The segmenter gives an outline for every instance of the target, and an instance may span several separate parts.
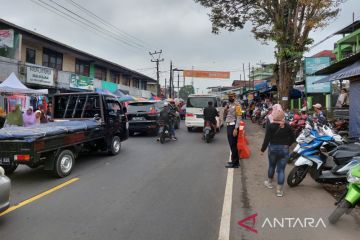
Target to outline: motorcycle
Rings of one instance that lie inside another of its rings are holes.
[[[287,179],[287,183],[290,187],[294,187],[301,183],[309,172],[311,176],[316,182],[333,184],[338,183],[346,183],[346,175],[350,168],[359,163],[360,163],[360,158],[353,158],[360,154],[360,150],[351,152],[349,149],[339,149],[337,145],[341,143],[341,137],[332,133],[326,126],[322,126],[324,135],[320,135],[319,132],[314,129],[307,128],[297,139],[298,144],[294,151],[298,156],[294,167],[289,174]],[[327,159],[332,157],[335,163],[335,165],[329,170],[326,166]],[[349,146],[350,149],[355,148],[360,146]]]
[[[205,124],[203,132],[203,139],[206,143],[210,143],[210,141],[214,138],[215,134],[214,127],[213,127],[211,122],[209,121],[205,121]]]
[[[348,184],[347,188],[340,198],[335,204],[337,206],[335,210],[334,210],[328,218],[328,219],[331,224],[335,224],[340,218],[342,216],[346,213],[349,214],[356,205],[360,205],[360,164],[359,164],[355,166],[348,172],[347,177]]]
[[[253,112],[253,113],[251,117],[252,123],[255,123],[259,121],[261,114],[261,109],[258,107],[256,107]]]
[[[167,138],[170,139],[172,138],[170,131],[170,129],[168,125],[166,124],[160,123],[160,130],[159,128],[160,136],[160,143],[163,144],[164,144]]]

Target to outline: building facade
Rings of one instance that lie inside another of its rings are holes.
[[[12,71],[16,74],[20,80],[30,87],[35,88],[48,88],[50,93],[58,91],[80,91],[87,90],[92,91],[98,89],[113,91],[120,90],[135,96],[149,98],[152,92],[148,91],[148,87],[155,84],[156,80],[140,73],[117,64],[82,51],[56,41],[8,22],[0,19],[0,81],[3,81]]]

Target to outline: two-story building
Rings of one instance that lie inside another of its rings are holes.
[[[145,75],[110,61],[101,58],[64,44],[37,33],[0,19],[0,81],[3,81],[13,71],[22,82],[33,88],[48,88],[50,93],[58,91],[79,91],[101,89],[108,90],[113,92],[119,89],[134,96],[143,97],[151,97],[151,93],[147,87],[156,84],[156,80]]]

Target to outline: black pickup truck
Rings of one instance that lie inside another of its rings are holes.
[[[54,122],[28,127],[12,127],[0,129],[0,164],[8,174],[14,172],[19,164],[23,164],[33,168],[43,165],[45,170],[49,170],[59,177],[64,177],[70,174],[74,166],[75,160],[79,153],[87,151],[95,151],[99,150],[104,151],[112,155],[116,155],[120,152],[121,146],[121,142],[128,138],[128,124],[126,114],[126,110],[116,98],[112,96],[95,93],[70,93],[55,95],[52,100],[53,106],[52,110]]]

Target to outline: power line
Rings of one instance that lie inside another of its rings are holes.
[[[103,31],[103,32],[105,31],[112,35],[116,36],[118,35],[114,34],[115,33],[106,29],[104,29],[100,26],[86,18],[85,18],[73,11],[65,7],[54,0],[48,0],[53,3],[57,6],[63,9],[73,15],[74,15],[80,19],[81,19],[88,22],[92,24],[97,28]],[[141,48],[137,46],[127,42],[127,41],[117,37],[113,37],[115,38],[121,42],[131,47],[138,48],[140,49]]]
[[[86,24],[78,20],[59,10],[57,11],[54,10],[54,8],[49,8],[48,6],[41,4],[43,3],[38,2],[35,0],[30,0],[30,1],[39,6],[55,14],[68,20],[69,21],[78,25],[80,23],[87,28],[87,29],[96,34],[100,37],[106,40],[110,40],[116,42],[118,42],[106,35],[99,35],[97,31],[97,30]],[[76,21],[72,20],[75,19]]]
[[[144,41],[130,34],[129,34],[115,26],[109,22],[102,18],[97,15],[78,3],[72,0],[65,0],[68,2],[79,9],[83,12],[90,16],[92,16],[99,20],[100,22],[109,27],[110,27],[123,36],[131,41],[138,41],[137,45],[141,47],[145,48],[144,43],[145,45],[149,45]]]
[[[67,9],[66,12],[62,11],[54,6],[41,0],[37,0],[43,4],[44,5],[37,4],[53,12],[55,11],[61,14],[56,14],[64,17],[65,14],[68,18],[75,20],[77,25],[80,23],[88,28],[90,28],[96,31],[95,33],[99,36],[105,36],[101,34],[99,34],[99,32],[104,34],[108,37],[117,42],[120,42],[126,45],[132,49],[141,50],[140,48],[137,48],[123,40],[113,35],[110,31],[102,29],[101,27],[97,25],[85,18],[83,18],[79,19],[73,16],[73,15],[77,16],[77,14],[72,12],[72,11]],[[53,3],[55,1],[49,0]],[[34,2],[33,0],[30,1]],[[46,5],[47,7],[43,6]],[[48,9],[51,8],[52,10]],[[70,14],[68,13],[67,12],[70,12]],[[84,21],[81,20],[83,19]]]

